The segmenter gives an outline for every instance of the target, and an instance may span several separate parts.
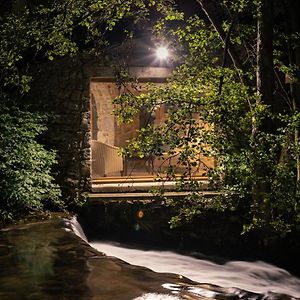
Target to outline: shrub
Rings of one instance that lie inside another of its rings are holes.
[[[47,128],[42,125],[45,118],[39,114],[23,111],[15,107],[9,109],[2,105],[0,116],[0,190],[1,196],[0,201],[0,219],[4,220],[11,219],[32,211],[42,210],[47,205],[61,206],[62,204],[59,198],[60,192],[58,185],[53,182],[53,177],[50,170],[55,163],[55,151],[46,150],[44,146],[37,141],[38,136]]]

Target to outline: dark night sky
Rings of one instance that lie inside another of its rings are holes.
[[[157,46],[153,40],[153,36],[151,32],[150,24],[145,26],[149,26],[148,28],[142,27],[138,28],[137,26],[132,24],[130,25],[125,21],[117,25],[114,31],[109,33],[107,37],[109,41],[111,46],[108,50],[109,55],[118,56],[122,57],[122,52],[123,51],[119,52],[119,47],[116,47],[125,39],[124,30],[128,25],[135,33],[134,46],[129,52],[131,53],[130,57],[135,57],[134,63],[138,65],[142,64],[151,65],[156,65],[155,58],[155,50]],[[179,11],[183,11],[187,17],[195,14],[202,15],[201,5],[195,0],[175,0],[177,7],[176,7]],[[152,19],[155,19],[155,11],[153,14]]]
[[[203,15],[200,4],[195,0],[175,0],[176,6],[176,8],[180,11],[184,12],[187,17],[192,15],[195,14],[201,15],[201,13],[205,19],[204,13]],[[108,37],[111,44],[114,44],[120,42],[124,37],[124,28],[128,26],[128,24],[125,20],[125,22],[120,22],[112,33],[110,33]],[[150,34],[150,28],[149,26],[149,31],[143,27],[139,28],[138,29],[136,25],[132,25],[134,26],[130,28],[135,32],[135,36],[138,38],[142,38]],[[154,15],[150,18],[155,19],[155,15]]]
[[[178,7],[179,10],[184,12],[185,14],[189,16],[195,13],[201,13],[201,7],[199,3],[195,0],[177,0],[176,3]]]

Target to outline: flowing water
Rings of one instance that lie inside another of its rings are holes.
[[[129,248],[116,243],[95,241],[90,243],[96,249],[103,252],[107,255],[117,257],[131,264],[147,267],[156,272],[164,272],[180,274],[196,282],[213,284],[224,287],[233,287],[253,292],[266,294],[269,292],[287,294],[291,295],[295,297],[300,297],[300,279],[291,275],[288,271],[262,261],[249,262],[245,261],[226,261],[219,263],[206,259],[198,259],[194,257],[183,255],[168,251],[158,251]]]
[[[91,243],[101,251],[114,256],[106,256],[93,248],[88,244],[80,226],[75,219],[69,220],[58,218],[51,220],[31,223],[0,230],[0,300],[134,300],[154,300],[215,299],[290,300],[299,297],[300,281],[285,271],[263,263],[229,262],[219,265],[209,260],[199,260],[170,252],[130,249],[106,243]],[[168,273],[173,272],[185,275],[202,283],[197,283],[179,275]],[[260,292],[256,293],[246,292],[245,289]],[[148,266],[157,272],[141,266]],[[203,283],[210,281],[214,284]],[[238,286],[243,289],[233,288]]]

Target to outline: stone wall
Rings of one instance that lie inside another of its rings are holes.
[[[111,100],[118,96],[118,89],[114,83],[110,83],[96,82],[92,81],[90,86],[91,88],[91,94],[92,102],[94,106],[92,110],[93,116],[93,124],[97,125],[93,129],[93,135],[95,135],[94,139],[106,144],[111,145],[115,145],[115,118],[113,114],[113,104]]]
[[[62,189],[64,200],[71,202],[73,198],[78,198],[82,192],[90,190],[91,184],[91,149],[90,145],[91,137],[91,119],[90,88],[91,79],[100,77],[111,78],[114,76],[112,67],[104,67],[101,61],[90,57],[75,57],[45,63],[33,70],[35,80],[33,83],[30,95],[32,104],[33,97],[39,111],[45,111],[50,113],[48,125],[48,130],[42,138],[48,148],[57,150],[57,158],[58,162],[56,179]],[[170,71],[169,69],[161,68],[134,67],[129,70],[133,75],[144,78],[151,77],[167,77]]]
[[[41,65],[38,70],[35,70],[35,80],[30,96],[35,98],[39,110],[45,111],[50,113],[48,125],[48,130],[43,137],[43,141],[49,148],[57,150],[57,154],[58,166],[56,171],[57,175],[57,181],[62,188],[64,200],[69,202],[73,199],[79,197],[82,191],[88,191],[90,184],[90,107],[89,93],[90,71],[86,62],[82,59],[77,58],[75,59],[62,60]]]

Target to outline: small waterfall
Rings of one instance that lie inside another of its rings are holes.
[[[72,219],[65,219],[65,223],[71,227],[71,229],[75,234],[86,242],[88,243],[88,240],[80,224],[77,220],[77,217],[75,216],[73,216]]]

